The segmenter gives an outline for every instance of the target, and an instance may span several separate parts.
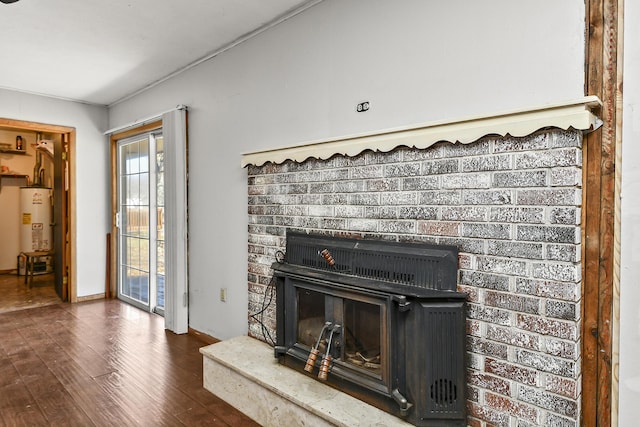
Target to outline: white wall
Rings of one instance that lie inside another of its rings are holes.
[[[75,231],[77,257],[73,266],[76,270],[77,285],[77,296],[84,296],[104,293],[105,283],[105,235],[110,230],[109,197],[108,180],[110,175],[108,143],[102,133],[107,127],[107,111],[105,107],[91,106],[83,104],[0,89],[0,117],[4,118],[66,126],[76,128],[75,174],[76,202],[75,208],[77,229]]]
[[[190,327],[223,339],[247,332],[247,204],[246,171],[239,167],[242,152],[438,120],[451,119],[535,106],[582,97],[584,76],[584,0],[536,0],[450,1],[326,0],[302,14],[134,98],[110,108],[110,126],[118,126],[183,103],[189,106]],[[371,109],[365,113],[355,113],[357,102],[371,101]],[[219,287],[228,287],[228,303],[219,302]]]
[[[640,5],[637,1],[624,1],[624,60],[622,175],[621,281],[620,288],[620,340],[619,393],[619,427],[638,425],[638,404],[640,398],[640,241],[640,167],[640,94]]]

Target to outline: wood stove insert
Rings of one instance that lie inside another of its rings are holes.
[[[275,355],[281,363],[312,376],[417,426],[466,426],[465,401],[465,295],[456,291],[457,279],[457,247],[335,237],[288,232],[285,260],[274,264],[277,294],[277,337]]]

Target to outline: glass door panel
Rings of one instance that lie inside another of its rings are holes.
[[[341,325],[340,332],[341,337],[336,336],[331,351],[336,359],[346,363],[352,369],[364,370],[369,374],[375,377],[381,377],[385,356],[382,351],[384,339],[383,329],[386,319],[384,312],[384,300],[366,297],[361,300],[346,298],[302,287],[296,287],[296,294],[297,320],[295,324],[297,329],[296,342],[310,348],[317,346],[321,352],[325,352],[329,334],[328,329],[323,335],[323,328],[326,323]]]
[[[297,342],[305,345],[311,348],[315,347],[325,323],[325,295],[315,291],[303,288],[297,288],[297,305],[298,309],[297,318],[298,318],[297,325]]]
[[[346,362],[363,368],[371,372],[379,375],[381,371],[381,306],[347,299],[344,302],[344,320],[345,346],[344,351]]]
[[[161,135],[147,134],[123,140],[118,142],[118,184],[119,188],[118,207],[119,216],[118,249],[118,297],[145,310],[154,310],[158,304],[158,274],[158,244],[157,209],[156,205],[158,193],[157,188],[158,173],[157,160],[150,166],[151,159],[157,159],[157,155],[150,155],[156,152],[157,142]],[[162,280],[162,307],[164,304],[164,280]],[[164,274],[164,264],[162,256],[162,274]],[[164,244],[163,227],[161,237]],[[152,188],[149,183],[154,183]]]
[[[346,379],[358,385],[387,393],[391,391],[391,344],[389,335],[392,300],[385,294],[371,290],[365,293],[350,289],[345,284],[345,289],[334,288],[287,277],[285,281],[285,311],[293,314],[284,316],[284,344],[288,349],[286,354],[305,364],[313,348],[318,350],[314,369],[327,365],[332,377]],[[317,370],[320,379],[321,372]]]

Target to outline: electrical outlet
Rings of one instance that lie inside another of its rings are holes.
[[[220,301],[222,302],[226,302],[227,300],[227,288],[221,288],[220,291]]]
[[[367,101],[357,104],[356,109],[357,112],[363,112],[368,111],[370,107],[370,103]]]

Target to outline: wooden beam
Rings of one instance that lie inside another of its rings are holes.
[[[75,131],[75,128],[71,127],[41,123],[18,120],[4,118],[0,118],[0,127],[6,129],[24,130],[28,130],[36,132],[51,133],[69,133]]]
[[[616,140],[619,131],[617,118],[618,64],[618,0],[587,0],[586,5],[587,33],[586,54],[586,94],[599,96],[603,103],[600,115],[604,123],[601,128],[585,137],[583,148],[584,185],[583,192],[583,303],[582,426],[611,426],[612,390],[612,322],[614,259]]]

